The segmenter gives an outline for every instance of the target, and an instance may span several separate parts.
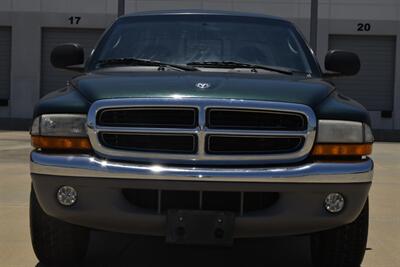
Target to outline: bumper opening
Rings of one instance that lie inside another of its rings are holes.
[[[129,203],[137,208],[141,208],[153,213],[164,214],[169,210],[198,210],[221,211],[226,211],[233,212],[239,215],[246,215],[247,213],[265,210],[275,204],[279,198],[279,193],[273,192],[242,192],[202,191],[187,191],[165,190],[133,189],[122,189],[122,194]]]

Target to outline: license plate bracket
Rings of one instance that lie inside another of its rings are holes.
[[[166,242],[176,244],[208,245],[229,246],[233,245],[233,239],[235,219],[235,214],[231,212],[194,210],[169,210],[167,214],[167,225]]]

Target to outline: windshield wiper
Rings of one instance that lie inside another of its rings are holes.
[[[191,62],[186,64],[189,66],[207,67],[214,68],[249,68],[254,70],[261,69],[269,71],[276,72],[288,75],[292,75],[296,73],[298,73],[306,75],[312,75],[309,73],[298,70],[288,68],[271,66],[255,64],[248,63],[244,63],[232,61],[205,61],[203,62]]]
[[[168,67],[181,70],[184,71],[198,71],[198,69],[194,67],[190,66],[163,62],[146,59],[136,58],[116,58],[112,59],[109,59],[101,60],[97,62],[97,66],[105,67],[108,66],[119,66],[123,65],[130,66],[156,66],[161,68]]]

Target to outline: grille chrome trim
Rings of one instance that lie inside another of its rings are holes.
[[[111,159],[130,160],[148,162],[183,164],[209,164],[213,165],[230,164],[236,165],[241,164],[284,163],[300,161],[306,157],[311,151],[316,135],[316,127],[317,123],[315,115],[312,109],[306,105],[290,103],[246,100],[220,99],[184,98],[148,98],[136,99],[125,98],[121,99],[107,99],[94,102],[90,108],[88,115],[87,130],[90,140],[95,151],[103,157]],[[116,127],[105,127],[96,125],[96,120],[98,112],[103,109],[129,108],[130,107],[146,108],[157,107],[194,108],[198,109],[198,119],[199,127],[193,129],[171,128]],[[254,110],[278,112],[299,113],[305,116],[307,120],[307,129],[304,131],[272,131],[252,130],[212,129],[206,128],[206,114],[209,108],[237,109],[242,110]],[[198,136],[198,149],[197,153],[192,155],[171,153],[167,155],[165,153],[143,152],[126,151],[108,148],[102,146],[98,138],[99,132],[163,133],[193,134]],[[295,136],[304,137],[305,141],[302,149],[292,153],[262,155],[214,155],[206,153],[205,142],[206,136],[212,134],[235,135],[282,136]]]

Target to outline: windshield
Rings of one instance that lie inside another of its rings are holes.
[[[137,58],[176,64],[186,64],[196,62],[216,62],[229,61],[287,68],[310,74],[313,70],[309,60],[311,55],[300,36],[292,25],[286,22],[268,19],[209,16],[182,16],[137,17],[125,18],[118,22],[109,30],[96,50],[89,65],[89,69],[94,69],[102,67],[98,62],[110,59],[127,58]]]

